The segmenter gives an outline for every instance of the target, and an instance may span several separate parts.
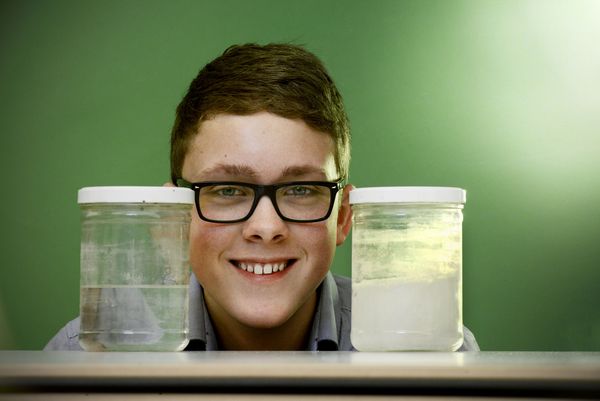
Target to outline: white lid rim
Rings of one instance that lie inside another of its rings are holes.
[[[78,204],[100,204],[129,203],[150,204],[155,203],[194,204],[194,191],[188,188],[159,186],[97,186],[95,187],[85,187],[78,190]]]
[[[407,186],[405,187],[375,187],[355,188],[350,193],[350,204],[377,203],[375,204],[386,203],[428,203],[432,204],[439,203],[455,203],[462,204],[466,203],[466,190],[456,187],[425,187]]]

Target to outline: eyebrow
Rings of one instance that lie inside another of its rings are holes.
[[[283,172],[280,176],[282,178],[295,177],[307,175],[312,174],[317,174],[325,178],[327,177],[326,173],[324,169],[315,167],[310,165],[302,165],[298,166],[292,166],[285,168]]]
[[[204,170],[201,172],[201,176],[206,177],[215,174],[225,174],[235,176],[239,176],[251,178],[256,178],[259,176],[258,172],[248,165],[230,164],[219,163],[219,164]],[[279,179],[286,179],[292,177],[298,177],[313,174],[317,174],[325,178],[327,177],[326,173],[324,169],[315,167],[311,165],[298,165],[294,166],[290,166],[285,168],[279,176]]]
[[[249,166],[245,165],[231,164],[226,164],[220,163],[203,171],[202,169],[201,175],[203,176],[222,173],[230,175],[239,176],[245,176],[253,178],[257,177],[258,173]]]

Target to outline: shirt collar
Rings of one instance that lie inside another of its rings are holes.
[[[341,326],[341,316],[340,301],[336,283],[331,272],[328,272],[317,291],[319,299],[310,334],[307,350],[314,351],[339,350],[339,330]],[[186,350],[218,350],[219,348],[214,329],[205,304],[203,289],[193,273],[191,274],[189,289],[189,332],[190,342]]]
[[[339,296],[337,286],[331,272],[328,272],[318,290],[319,298],[317,308],[313,322],[308,346],[308,350],[316,351],[339,350],[339,330],[341,326],[341,312]]]
[[[190,342],[186,350],[218,350],[218,346],[214,329],[205,304],[203,288],[201,286],[194,273],[192,273],[190,278],[189,293],[189,334]]]

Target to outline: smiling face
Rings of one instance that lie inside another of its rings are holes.
[[[316,302],[316,290],[326,274],[332,262],[336,244],[341,244],[348,233],[350,209],[341,192],[337,195],[333,212],[327,220],[313,223],[284,222],[278,215],[268,197],[262,197],[251,217],[244,222],[223,224],[203,221],[194,210],[190,234],[190,259],[194,273],[204,287],[207,306],[215,323],[257,329],[272,329],[299,320],[311,320]],[[192,140],[183,164],[182,177],[190,182],[213,181],[232,181],[262,184],[272,184],[294,181],[334,181],[338,179],[334,158],[334,145],[330,136],[312,129],[300,120],[291,120],[270,113],[263,112],[246,116],[221,114],[201,123],[199,131]]]

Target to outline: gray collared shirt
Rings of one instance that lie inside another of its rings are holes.
[[[329,272],[317,290],[319,298],[317,307],[314,317],[308,343],[305,349],[307,351],[355,351],[350,340],[351,318],[351,280],[346,277],[335,275]],[[202,351],[219,350],[217,338],[207,309],[204,300],[203,289],[193,274],[190,281],[189,304],[189,328],[190,342],[185,350]],[[79,317],[66,324],[49,342],[43,350],[82,350],[78,340]],[[478,351],[479,347],[472,332],[464,326],[464,341],[459,351]]]
[[[335,276],[329,272],[318,289],[319,300],[313,321],[308,343],[305,350],[310,351],[341,350],[354,350],[350,342],[351,284],[350,279],[340,276]],[[203,290],[197,280],[193,276],[190,287],[190,313],[189,317],[190,343],[186,349],[195,350],[220,350],[213,326],[204,301]]]

